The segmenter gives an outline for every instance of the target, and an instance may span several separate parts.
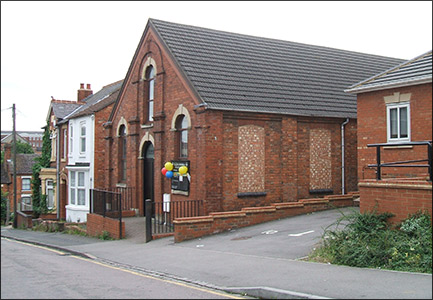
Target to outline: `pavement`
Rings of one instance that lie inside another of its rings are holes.
[[[317,246],[326,227],[333,224],[343,214],[360,208],[346,208],[338,210],[330,210],[286,218],[179,243],[174,243],[174,237],[161,238],[145,244],[144,235],[144,218],[137,217],[125,218],[126,228],[126,238],[121,240],[102,240],[95,238],[59,233],[52,233],[1,227],[1,237],[47,246],[104,263],[160,277],[259,298],[276,299],[432,299],[432,274],[426,274],[351,267],[305,261],[305,257]]]

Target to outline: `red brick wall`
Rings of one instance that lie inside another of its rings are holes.
[[[419,141],[432,140],[432,83],[419,85],[358,94],[357,108],[358,120],[358,176],[361,180],[375,178],[375,173],[373,169],[368,169],[367,164],[376,164],[376,151],[374,147],[367,147],[367,144],[382,143],[387,143],[386,105],[384,101],[384,96],[390,96],[397,92],[401,94],[411,93],[410,105],[411,135],[411,141]],[[427,159],[427,151],[426,146],[414,146],[410,149],[404,148],[381,149],[382,162],[388,162],[408,160]],[[411,176],[424,175],[428,172],[426,168],[384,168],[382,174],[383,178],[390,177],[404,177]]]
[[[431,216],[432,212],[432,182],[416,180],[407,180],[389,179],[380,181],[372,180],[364,180],[359,182],[360,200],[360,213],[376,210],[379,213],[389,212],[395,214],[389,221],[394,223],[398,223],[410,215],[420,211],[427,211]]]
[[[94,140],[94,187],[100,189],[109,188],[106,186],[107,178],[107,173],[105,159],[106,161],[106,148],[105,131],[103,125],[108,120],[109,116],[114,104],[108,106],[95,113],[95,124],[94,131],[95,129]]]
[[[118,182],[118,146],[117,129],[122,116],[127,122],[128,127],[127,146],[127,186],[136,187],[135,207],[140,208],[140,214],[144,215],[143,182],[143,161],[137,158],[141,156],[140,142],[147,132],[155,141],[155,158],[154,189],[155,201],[162,201],[163,193],[171,193],[170,181],[163,176],[160,171],[166,161],[175,159],[176,132],[171,130],[172,118],[180,103],[187,109],[191,117],[191,127],[188,132],[188,159],[190,163],[191,184],[189,196],[172,194],[172,200],[189,200],[204,199],[205,213],[234,210],[250,206],[262,206],[277,202],[285,202],[310,197],[310,129],[328,130],[330,134],[331,184],[334,194],[341,194],[341,139],[340,124],[346,119],[304,118],[267,114],[213,111],[195,107],[199,103],[194,93],[185,81],[162,46],[155,43],[155,39],[150,31],[137,52],[130,70],[130,77],[125,79],[125,89],[120,96],[120,102],[115,109],[111,127],[107,127],[105,163],[106,182],[113,186]],[[239,153],[239,126],[254,125],[264,129],[264,167],[261,171],[265,179],[264,188],[265,195],[248,195],[238,198],[238,193],[242,191],[239,187],[239,177],[244,170],[238,163]],[[356,165],[356,120],[351,120],[346,129],[346,192],[357,190]],[[145,81],[140,81],[144,64],[149,56],[156,62],[157,76],[155,84],[154,123],[146,123]]]
[[[179,242],[204,236],[218,233],[229,230],[253,225],[292,216],[324,210],[335,207],[353,206],[353,195],[339,195],[341,196],[327,197],[320,199],[305,199],[297,202],[273,203],[269,206],[255,207],[246,207],[238,211],[218,212],[211,213],[207,216],[184,218],[179,218],[174,220],[175,227],[174,238],[175,242]]]
[[[87,214],[87,221],[86,226],[87,234],[91,236],[98,236],[102,235],[104,231],[110,232],[110,237],[116,239],[120,239],[120,235],[119,220],[105,217],[95,214]],[[122,238],[126,237],[125,236],[125,224],[122,220]]]

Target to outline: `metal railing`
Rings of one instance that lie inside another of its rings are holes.
[[[101,215],[105,218],[106,217],[117,219],[119,220],[119,227],[120,237],[122,237],[122,197],[121,193],[104,190],[94,189],[90,189],[90,213],[98,214]]]
[[[202,216],[204,212],[203,200],[187,200],[164,202],[153,202],[150,200],[146,200],[145,203],[146,225],[146,242],[150,241],[154,235],[156,235],[174,232],[174,226],[173,222],[176,218]]]
[[[429,177],[429,181],[432,181],[432,141],[422,141],[418,142],[393,143],[368,144],[367,147],[376,147],[376,164],[369,164],[368,167],[376,167],[376,180],[382,180],[381,171],[382,167],[421,167],[428,168]],[[411,160],[401,161],[395,162],[381,163],[381,147],[392,146],[421,146],[426,144],[427,148],[427,159],[417,160]],[[411,164],[414,163],[419,163],[421,162],[427,162],[427,164]]]
[[[122,210],[129,210],[137,207],[133,207],[133,197],[135,192],[135,188],[133,187],[116,187],[108,189],[108,191],[117,193],[121,194],[122,202]]]

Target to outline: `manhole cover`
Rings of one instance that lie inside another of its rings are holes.
[[[245,240],[251,238],[251,236],[242,236],[244,237],[239,237],[233,238],[230,240]]]

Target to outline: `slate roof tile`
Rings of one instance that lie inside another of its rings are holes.
[[[400,59],[285,41],[239,34],[168,22],[150,18],[149,23],[155,30],[200,97],[202,101],[211,109],[247,111],[312,116],[356,118],[356,96],[343,92],[347,86],[385,70],[404,61]]]

